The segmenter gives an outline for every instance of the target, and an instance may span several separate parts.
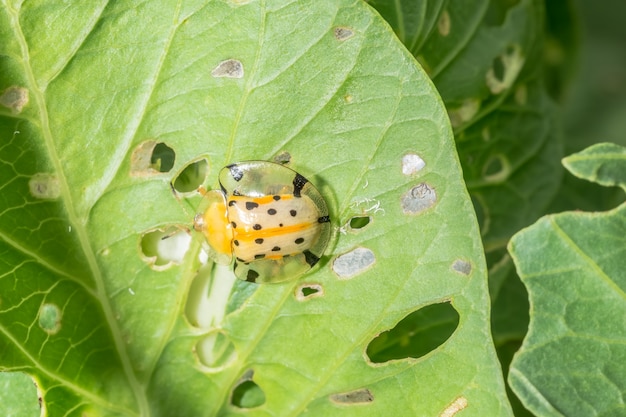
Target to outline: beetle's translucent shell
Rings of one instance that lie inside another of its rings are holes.
[[[234,257],[234,271],[238,278],[256,283],[275,283],[297,278],[305,273],[319,261],[329,241],[331,232],[328,209],[325,200],[316,188],[303,176],[282,165],[265,161],[247,161],[229,165],[221,170],[219,177],[221,191],[212,191],[207,194],[202,210],[196,217],[196,229],[203,231],[212,250],[212,257],[219,263],[230,263]]]

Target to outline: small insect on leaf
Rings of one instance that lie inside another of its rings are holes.
[[[246,161],[228,165],[222,169],[219,175],[220,190],[208,192],[195,221],[195,229],[204,233],[211,250],[212,259],[220,263],[230,263],[234,259],[234,271],[237,277],[243,280],[259,283],[277,283],[297,278],[307,272],[319,261],[329,241],[331,232],[329,212],[324,198],[314,186],[302,175],[280,164],[264,161]]]

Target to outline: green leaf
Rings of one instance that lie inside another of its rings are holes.
[[[28,416],[37,417],[41,415],[40,405],[37,396],[37,387],[33,384],[33,380],[27,375],[19,372],[2,372],[0,375],[0,415],[5,416],[27,417]]]
[[[532,226],[515,235],[509,246],[519,274],[530,293],[531,320],[528,334],[521,349],[515,356],[509,376],[509,382],[526,407],[539,416],[574,415],[622,415],[626,410],[621,396],[626,389],[626,284],[624,272],[625,264],[626,205],[622,205],[610,211],[599,213],[570,212],[544,217]],[[608,144],[600,144],[565,159],[565,166],[581,177],[607,185],[617,184],[623,188],[626,183],[623,173],[626,169],[625,148]]]
[[[425,67],[443,98],[454,128],[465,179],[478,215],[486,252],[504,249],[509,238],[517,231],[539,218],[545,211],[560,185],[562,169],[559,163],[562,138],[557,110],[546,92],[540,69],[544,51],[544,3],[536,0],[506,1],[473,0],[464,2],[371,2],[388,21],[405,44]],[[428,24],[433,17],[423,17],[427,10],[438,15],[436,24]],[[424,38],[423,42],[413,42],[414,38]]]
[[[566,73],[575,70],[575,81],[565,97],[563,117],[566,135],[565,154],[569,155],[580,151],[599,142],[610,142],[626,146],[626,123],[626,84],[613,81],[626,78],[626,55],[624,51],[622,39],[626,36],[626,28],[619,19],[626,11],[626,4],[618,3],[613,4],[577,2],[577,8],[572,11],[562,11],[563,5],[570,2],[549,2],[549,15],[553,15],[552,35],[569,31],[563,24],[568,16],[574,16],[574,21],[581,20],[584,27],[584,41],[575,63],[571,64],[572,59],[566,53],[572,49],[568,44],[578,33],[566,34],[556,43],[551,41],[549,55],[552,67],[550,74],[557,85],[551,85],[551,90],[559,90],[564,79],[570,78]],[[570,210],[597,211],[606,211],[622,203],[626,199],[623,190],[617,187],[599,187],[594,184],[569,175],[564,177],[560,190],[549,208],[549,212],[560,212]]]
[[[486,273],[476,219],[463,181],[446,112],[432,84],[380,18],[362,3],[350,1],[212,1],[177,3],[164,1],[87,3],[70,8],[48,2],[0,2],[0,184],[5,184],[0,199],[0,370],[27,372],[35,377],[49,415],[254,415],[331,415],[442,414],[464,410],[464,415],[511,415],[489,331]],[[199,199],[194,186],[217,187],[217,173],[225,164],[246,159],[281,160],[316,184],[328,202],[335,231],[329,250],[316,270],[299,281],[261,286],[235,280],[229,267],[201,263],[202,235],[189,231]],[[410,355],[374,365],[365,351],[375,337],[422,308],[448,302],[459,316],[458,325],[417,360]]]
[[[417,2],[408,0],[393,2],[371,2],[388,21],[405,44],[425,67],[442,96],[455,130],[455,138],[464,175],[478,218],[489,267],[490,293],[492,301],[492,330],[499,356],[503,359],[503,374],[507,374],[510,351],[520,344],[526,332],[528,320],[527,293],[513,270],[511,260],[504,252],[511,236],[543,215],[561,183],[562,167],[559,162],[562,155],[562,137],[558,110],[547,93],[545,77],[542,66],[561,74],[571,60],[576,43],[570,39],[562,39],[572,31],[572,25],[551,17],[557,6],[541,1],[474,0],[461,2]],[[416,21],[416,10],[426,10],[426,4],[439,12],[436,25]],[[556,59],[547,53],[555,50],[566,51]],[[562,79],[560,85],[550,84],[550,91],[563,90]],[[545,13],[547,9],[548,13],[550,33],[546,34]],[[425,40],[420,43],[412,42],[413,37]],[[407,34],[407,28],[413,28],[414,33]]]
[[[626,191],[626,172],[624,168],[626,165],[626,148],[615,144],[607,143],[601,143],[592,146],[576,154],[564,158],[563,163],[566,168],[575,175],[580,178],[595,182],[604,186],[618,186]]]

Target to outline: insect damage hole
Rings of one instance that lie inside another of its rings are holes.
[[[468,404],[467,398],[461,396],[457,398],[447,407],[442,412],[438,417],[452,417],[456,415],[460,411],[466,408]]]
[[[408,153],[403,156],[402,161],[402,173],[407,176],[413,175],[425,167],[425,161],[418,155],[414,153]]]
[[[431,207],[434,206],[437,201],[437,195],[435,189],[425,182],[413,187],[402,196],[401,205],[404,213],[413,215],[418,214]]]
[[[337,274],[340,279],[348,279],[362,273],[374,265],[376,258],[373,252],[370,249],[359,247],[351,251],[341,255],[334,259],[332,266],[333,271]]]
[[[480,109],[481,105],[481,101],[477,99],[472,98],[468,98],[458,107],[448,109],[448,115],[450,119],[451,123],[453,127],[458,127],[471,120],[477,114]]]
[[[247,409],[258,407],[264,404],[266,399],[263,391],[253,380],[254,371],[249,370],[242,376],[232,391],[231,396],[231,404],[236,407]]]
[[[195,346],[195,351],[199,361],[205,368],[208,372],[217,372],[227,367],[237,359],[237,352],[234,345],[229,337],[221,331],[214,331],[201,338]]]
[[[37,173],[32,176],[29,181],[29,190],[32,196],[39,199],[53,200],[58,198],[61,192],[59,180],[56,175],[47,173]]]
[[[240,60],[233,59],[229,59],[219,63],[211,72],[211,76],[218,78],[233,78],[238,79],[243,78],[244,74],[244,69],[243,65]]]
[[[54,335],[59,331],[61,327],[62,313],[58,306],[54,304],[45,303],[40,307],[38,321],[40,328],[50,335]]]
[[[200,159],[186,165],[175,178],[172,182],[172,186],[175,191],[181,193],[187,193],[197,191],[206,180],[209,169],[209,165],[207,159]]]
[[[334,34],[335,38],[339,41],[344,41],[354,36],[354,32],[351,28],[339,26],[334,28]]]
[[[142,258],[153,270],[164,270],[170,267],[174,264],[180,264],[185,256],[191,242],[191,237],[187,230],[172,226],[165,229],[158,229],[144,233],[141,238],[140,247]]]
[[[22,87],[13,86],[4,90],[0,95],[0,105],[7,108],[11,109],[12,113],[16,114],[21,112],[24,107],[28,104],[29,98],[29,94],[27,89]]]
[[[482,174],[485,181],[492,183],[499,183],[505,181],[509,176],[512,172],[511,166],[508,159],[504,155],[498,154],[490,157],[485,163],[483,167]]]
[[[227,311],[232,301],[231,296],[236,279],[230,265],[224,265],[213,262],[209,262],[205,259],[198,270],[190,285],[185,306],[185,317],[192,326],[198,329],[210,330],[220,326],[224,319],[224,312]]]
[[[355,230],[361,229],[367,226],[371,221],[371,217],[369,216],[354,216],[349,220],[349,225],[350,229]]]
[[[321,297],[324,295],[324,291],[323,287],[319,284],[305,284],[298,287],[295,292],[295,296],[298,301],[305,301],[312,298]]]
[[[441,36],[444,37],[448,36],[450,33],[451,23],[450,16],[447,10],[444,10],[441,15],[438,22],[438,31]]]
[[[491,67],[485,75],[485,81],[492,94],[499,94],[510,88],[514,83],[525,62],[525,58],[523,57],[520,45],[512,45],[505,52],[494,59]]]
[[[175,154],[174,150],[164,143],[151,140],[142,143],[135,148],[131,155],[131,163],[130,172],[132,176],[148,176],[168,172],[173,168],[175,160]]]
[[[273,161],[279,164],[283,165],[288,164],[291,160],[291,154],[287,151],[283,151],[274,156]]]
[[[371,391],[366,388],[365,388],[345,393],[333,394],[329,397],[331,401],[337,404],[342,405],[361,405],[368,404],[374,401],[374,397]]]
[[[466,276],[470,275],[470,274],[472,270],[472,264],[469,262],[465,260],[458,259],[453,262],[452,266],[452,270]]]
[[[378,364],[390,361],[412,358],[417,359],[431,352],[447,341],[458,327],[459,315],[449,302],[429,305],[411,313],[398,322],[394,328],[381,333],[370,342],[366,349],[366,355],[372,363]]]

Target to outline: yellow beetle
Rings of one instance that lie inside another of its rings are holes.
[[[204,234],[210,247],[210,255],[217,263],[230,264],[234,260],[234,271],[237,277],[250,282],[263,283],[275,283],[297,278],[312,268],[319,260],[327,246],[331,233],[329,213],[325,200],[316,188],[300,174],[282,165],[266,161],[246,161],[228,165],[221,170],[219,176],[220,190],[209,191],[204,197],[200,212],[195,216],[194,228]]]

